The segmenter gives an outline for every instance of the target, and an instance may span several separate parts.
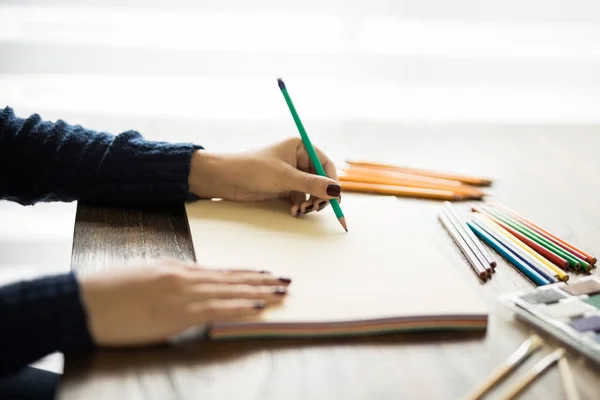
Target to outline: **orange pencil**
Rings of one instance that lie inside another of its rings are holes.
[[[584,259],[592,265],[596,264],[597,259],[589,254],[577,248],[571,244],[565,241],[540,227],[526,219],[525,218],[509,208],[499,203],[494,202],[489,204],[502,209],[539,234],[545,237],[552,242],[561,247],[568,252],[582,259]]]
[[[358,161],[347,161],[349,165],[384,170],[390,170],[405,173],[425,176],[437,178],[457,181],[476,186],[491,186],[491,179],[441,172],[437,171],[420,169],[383,164],[370,162]]]
[[[390,195],[404,197],[426,198],[430,199],[454,201],[466,200],[467,196],[447,190],[442,190],[422,188],[417,188],[402,186],[387,185],[367,183],[346,181],[341,180],[342,191]]]
[[[358,182],[389,185],[410,187],[434,189],[451,191],[465,195],[472,199],[480,199],[483,197],[484,193],[477,189],[463,185],[457,186],[443,185],[439,185],[426,182],[421,182],[409,180],[390,178],[382,176],[357,174],[350,172],[341,176],[340,179],[345,181]]]
[[[344,171],[349,173],[365,175],[372,175],[388,177],[398,179],[403,179],[418,182],[425,182],[435,184],[453,186],[459,187],[460,186],[466,186],[462,182],[454,180],[443,179],[414,174],[405,173],[389,170],[357,166],[352,165],[348,168],[345,168]]]

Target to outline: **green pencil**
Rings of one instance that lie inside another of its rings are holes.
[[[282,93],[301,136],[303,143],[312,162],[318,175],[326,177],[327,176],[315,150],[308,136],[298,115],[291,99],[288,93],[284,82],[280,79],[278,79],[278,85]],[[331,199],[330,203],[338,220],[345,230],[348,231],[344,215],[337,199]]]

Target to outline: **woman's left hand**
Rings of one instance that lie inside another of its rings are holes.
[[[293,216],[321,210],[327,205],[329,199],[340,197],[341,189],[334,164],[324,153],[316,149],[319,158],[328,177],[318,176],[300,138],[292,138],[255,151],[229,155],[212,153],[205,150],[197,150],[192,158],[189,182],[191,192],[202,198],[220,198],[241,201],[252,201],[282,198],[291,202],[290,212]]]

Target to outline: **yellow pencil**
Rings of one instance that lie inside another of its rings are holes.
[[[541,263],[544,267],[543,270],[557,277],[562,281],[568,281],[569,275],[558,267],[551,263],[505,229],[490,217],[484,214],[477,214],[489,223],[501,234],[508,240],[520,248],[536,260],[538,261],[537,265],[539,268]]]

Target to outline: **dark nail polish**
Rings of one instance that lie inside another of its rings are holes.
[[[279,279],[278,277],[278,281],[283,283],[286,284],[290,284],[292,280],[289,278],[284,277],[280,277]]]
[[[287,293],[287,289],[284,287],[278,287],[273,290],[274,294],[282,296],[286,294]]]
[[[261,310],[265,308],[265,302],[263,301],[256,301],[254,305],[254,309]]]
[[[296,217],[298,217],[300,214],[301,210],[299,207],[296,213]]]
[[[327,204],[327,202],[322,202],[318,204],[317,212],[318,212],[324,209]]]
[[[338,197],[340,195],[341,191],[341,186],[336,184],[331,184],[327,186],[326,193],[330,196],[334,197]]]
[[[310,204],[312,205],[310,205],[306,207],[305,208],[305,213],[313,210],[314,206],[315,205]]]
[[[270,272],[266,270],[260,270],[259,273],[262,274],[269,274]]]

